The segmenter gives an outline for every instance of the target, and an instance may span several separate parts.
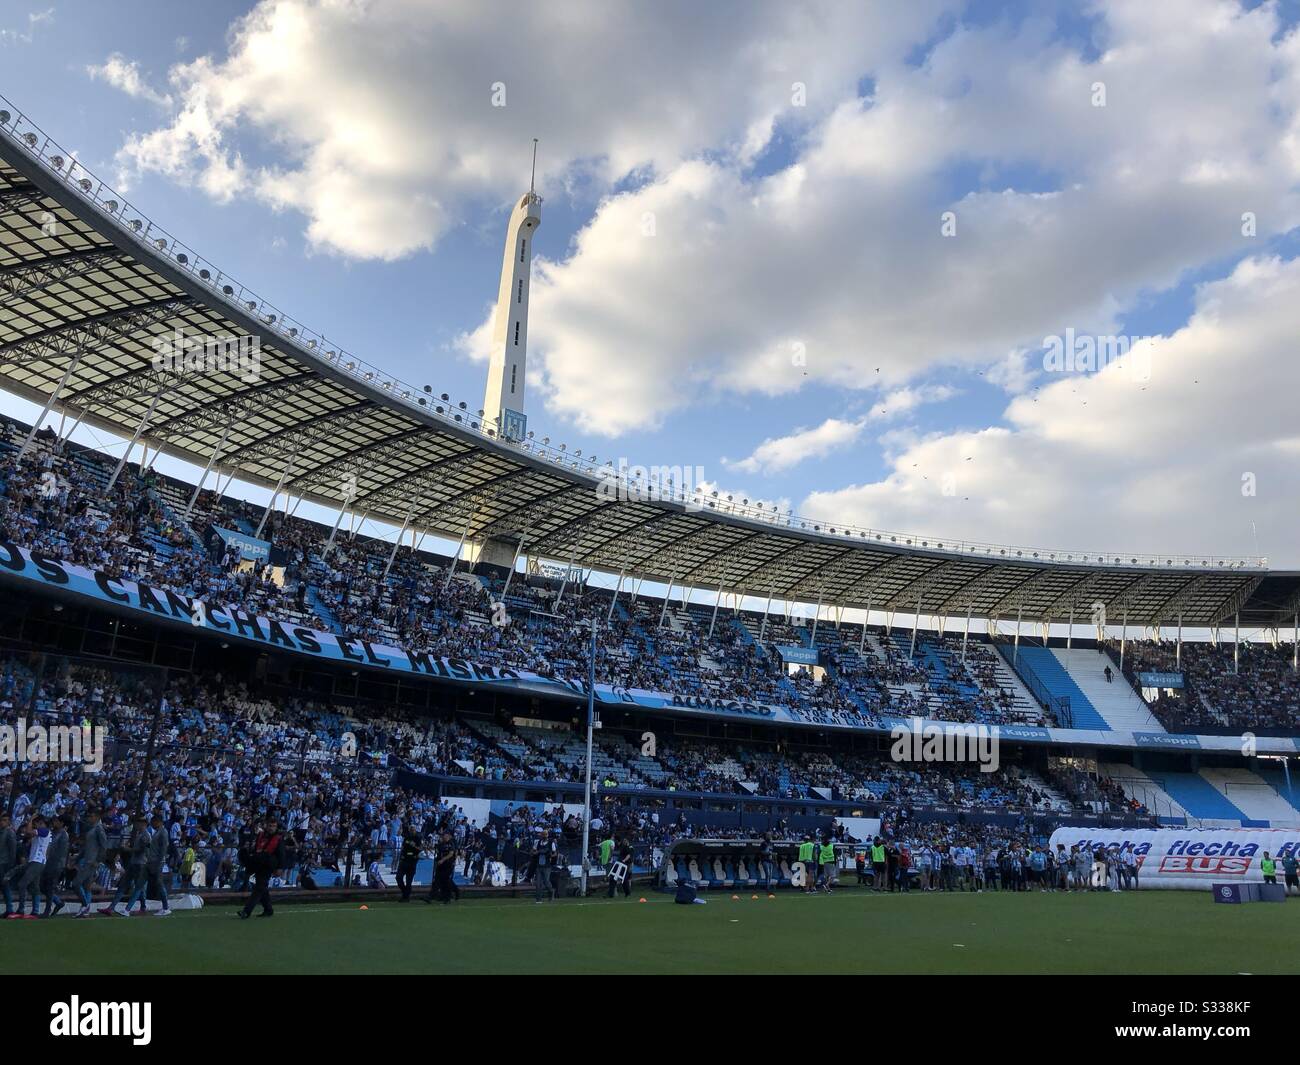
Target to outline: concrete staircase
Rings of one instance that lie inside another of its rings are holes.
[[[1052,652],[1110,729],[1123,731],[1162,732],[1166,731],[1128,681],[1114,666],[1108,656],[1091,649],[1066,649],[1054,648]],[[1107,666],[1112,668],[1113,681],[1107,682],[1104,673]]]
[[[1201,770],[1201,775],[1233,805],[1251,820],[1266,821],[1273,827],[1300,826],[1300,813],[1264,779],[1246,768],[1206,768]]]

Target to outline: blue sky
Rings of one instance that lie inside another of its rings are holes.
[[[843,522],[1047,548],[1252,554],[1255,546],[1281,564],[1299,564],[1300,434],[1290,413],[1297,381],[1280,345],[1295,285],[1300,86],[1297,3],[1070,4],[925,2],[846,18],[844,5],[753,5],[742,21],[722,3],[705,15],[690,5],[557,5],[546,11],[491,4],[274,0],[261,4],[8,0],[0,12],[0,91],[101,177],[126,183],[132,200],[192,247],[301,320],[399,377],[480,404],[483,326],[495,295],[508,204],[527,184],[531,136],[539,137],[544,220],[535,243],[529,427],[609,459],[700,467],[721,488]],[[1103,373],[1067,380],[1041,372],[1043,337],[1065,332],[1163,337],[1140,395]],[[488,87],[500,78],[512,97],[505,109],[487,107]],[[652,240],[630,235],[647,212],[657,220]],[[944,210],[956,216],[955,237],[940,234]],[[1104,108],[1089,101],[1096,81],[1107,84]],[[1239,232],[1244,212],[1255,214],[1254,236]],[[807,103],[791,103],[793,84],[806,85]],[[807,365],[786,359],[799,343]]]

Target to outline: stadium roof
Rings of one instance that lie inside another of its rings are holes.
[[[616,470],[545,440],[505,441],[482,426],[476,411],[433,390],[396,381],[285,314],[147,219],[0,97],[0,387],[44,405],[58,392],[53,409],[195,463],[335,508],[451,537],[522,544],[524,552],[634,577],[806,602],[1028,621],[1087,619],[1094,603],[1105,603],[1110,622],[1199,626],[1239,621],[1247,626],[1289,626],[1300,603],[1300,573],[1270,573],[1264,559],[1165,557],[1047,551],[896,534],[807,519],[716,495],[673,498],[665,491],[610,490]],[[187,371],[157,360],[155,345],[179,331],[190,337],[257,337],[261,349],[258,373]]]

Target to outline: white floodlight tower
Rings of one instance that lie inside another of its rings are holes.
[[[535,171],[537,142],[534,138],[533,173],[529,190],[515,205],[508,224],[493,331],[492,346],[483,407],[484,424],[508,439],[522,439],[525,427],[524,406],[527,335],[532,237],[541,220],[541,198],[535,193]]]

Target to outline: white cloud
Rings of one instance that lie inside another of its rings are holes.
[[[849,421],[832,418],[813,428],[798,430],[788,436],[766,439],[745,459],[734,461],[723,458],[724,464],[733,469],[748,473],[777,472],[788,469],[808,459],[822,457],[857,440],[866,424],[866,418]]]
[[[1294,398],[1300,391],[1300,365],[1294,357],[1295,308],[1300,301],[1300,261],[1265,258],[1243,261],[1228,278],[1202,286],[1189,324],[1152,345],[1150,382],[1136,380],[1129,367],[1118,363],[1095,375],[1057,375],[1036,393],[1014,397],[1006,411],[1007,426],[972,432],[943,433],[903,442],[891,456],[892,473],[879,482],[812,494],[796,509],[811,517],[928,535],[960,533],[975,541],[1097,553],[1116,551],[1253,555],[1252,523],[1258,528],[1261,548],[1276,566],[1300,564],[1293,531],[1300,525],[1300,480],[1297,476]],[[1257,494],[1242,494],[1245,475],[1253,475]]]
[[[355,257],[393,259],[430,246],[464,217],[467,204],[508,203],[527,180],[532,136],[540,137],[539,175],[544,192],[580,173],[596,179],[596,192],[635,170],[665,171],[700,153],[749,161],[761,150],[777,121],[806,126],[853,92],[863,55],[903,50],[924,35],[940,3],[926,0],[900,12],[869,12],[828,0],[754,6],[734,0],[719,3],[617,4],[598,0],[522,5],[500,0],[434,6],[423,0],[264,0],[231,27],[227,54],[176,65],[170,76],[179,111],[167,126],[130,138],[119,157],[124,170],[150,169],[199,184],[218,196],[246,193],[306,215],[308,237],[321,247]],[[246,134],[277,145],[279,162],[268,167],[245,167],[239,145]],[[793,82],[807,83],[807,107],[792,107]],[[493,106],[496,84],[504,85],[504,107]]]
[[[765,439],[747,458],[733,461],[723,458],[723,462],[728,468],[748,473],[777,473],[791,468],[809,459],[821,458],[856,442],[869,422],[898,418],[925,403],[943,401],[957,394],[951,386],[935,385],[893,390],[866,414],[856,419],[829,418],[813,428],[799,429],[785,436]]]
[[[100,80],[134,98],[142,99],[161,107],[171,107],[171,98],[164,93],[156,92],[144,79],[136,61],[128,60],[119,53],[113,53],[103,64],[88,66],[87,73],[93,80]]]
[[[7,45],[11,44],[24,45],[33,43],[37,31],[53,24],[55,11],[53,7],[47,9],[29,12],[26,17],[22,28],[4,27],[0,25],[0,45]]]
[[[810,130],[795,163],[756,181],[730,159],[689,159],[631,193],[605,199],[564,260],[538,264],[530,339],[544,366],[544,394],[553,411],[600,435],[656,427],[668,415],[724,392],[782,395],[813,384],[856,390],[895,386],[946,365],[1000,363],[992,379],[1015,392],[1028,384],[1006,357],[1067,329],[1113,333],[1120,314],[1146,293],[1169,288],[1193,268],[1250,250],[1240,215],[1255,211],[1261,240],[1298,223],[1300,38],[1280,34],[1275,11],[1202,0],[1184,6],[1101,4],[1107,50],[1088,62],[1032,21],[1019,28],[960,29],[937,45],[922,68],[878,61],[872,100],[846,99]],[[1007,176],[1003,186],[950,199],[954,170],[977,162]],[[1091,107],[1091,85],[1105,80],[1109,106]],[[941,213],[956,212],[956,236],[941,235]]]

